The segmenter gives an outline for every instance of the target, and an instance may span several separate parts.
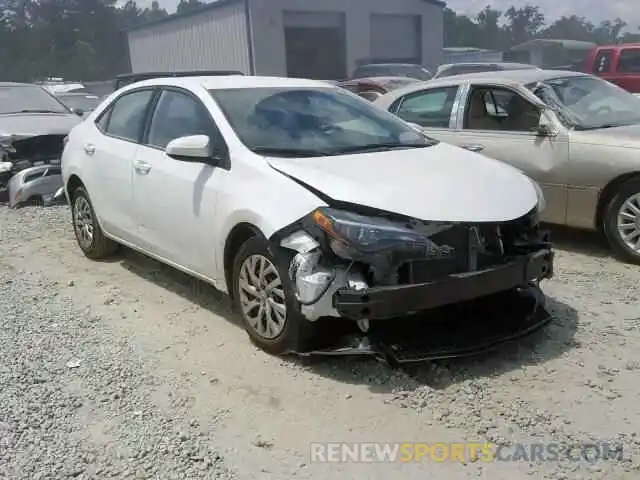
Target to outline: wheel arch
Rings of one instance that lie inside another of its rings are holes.
[[[601,191],[598,197],[595,219],[594,220],[594,225],[596,229],[601,231],[603,228],[604,218],[604,214],[607,206],[617,191],[619,187],[631,180],[635,179],[640,180],[640,171],[633,171],[620,175],[609,182]]]
[[[67,181],[66,187],[65,187],[67,194],[68,200],[70,201],[72,200],[71,196],[73,191],[77,188],[80,187],[84,187],[84,184],[78,175],[74,174],[72,174]]]
[[[233,227],[227,236],[224,247],[223,259],[224,263],[224,277],[228,295],[233,299],[232,274],[234,260],[241,246],[249,239],[255,237],[264,237],[262,231],[254,224],[247,222],[240,222]]]

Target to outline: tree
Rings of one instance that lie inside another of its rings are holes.
[[[199,0],[180,0],[179,4],[178,2],[176,13],[183,13],[195,10],[202,7],[206,4]]]
[[[500,24],[500,20],[503,15],[501,11],[493,9],[488,5],[476,15],[477,28],[475,33],[478,37],[476,43],[478,47],[499,50],[503,48],[508,39],[505,31]]]
[[[593,41],[594,25],[583,17],[572,15],[568,17],[563,16],[541,32],[541,36],[546,38],[561,39],[567,39],[585,41]]]
[[[518,9],[511,7],[505,12],[505,17],[508,19],[507,30],[509,32],[511,44],[516,45],[525,42],[534,38],[538,35],[545,24],[545,18],[537,6],[526,5]]]
[[[158,0],[152,0],[151,7],[143,10],[141,17],[145,22],[149,22],[159,20],[168,16],[168,12],[164,9],[160,7]]]

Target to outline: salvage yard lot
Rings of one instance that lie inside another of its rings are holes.
[[[543,285],[555,317],[554,322],[536,335],[477,358],[434,363],[396,371],[372,361],[337,360],[306,362],[271,357],[253,347],[234,319],[224,296],[207,286],[127,249],[109,261],[93,262],[82,257],[73,237],[68,206],[0,211],[0,478],[20,479],[101,478],[198,479],[203,478],[328,479],[449,478],[536,478],[633,479],[640,475],[639,439],[634,432],[640,424],[640,373],[640,268],[618,262],[590,236],[559,231],[556,277]],[[395,442],[536,442],[577,443],[622,442],[626,459],[622,462],[472,463],[372,464],[322,464],[309,462],[310,443],[328,441]]]

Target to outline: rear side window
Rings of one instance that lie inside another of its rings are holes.
[[[111,107],[111,111],[108,115],[108,120],[104,130],[107,134],[127,140],[138,142],[141,136],[148,106],[153,94],[153,90],[142,90],[133,92],[119,97]]]
[[[456,86],[449,86],[451,87],[436,88],[413,93],[403,98],[396,113],[400,118],[408,122],[414,123],[424,127],[448,128],[458,87]]]
[[[640,73],[640,48],[625,48],[621,50],[618,66],[618,71],[621,73]]]
[[[602,50],[598,51],[594,60],[593,71],[597,75],[607,74],[611,72],[611,66],[613,55],[613,51],[609,49],[607,50]]]

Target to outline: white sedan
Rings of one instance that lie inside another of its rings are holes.
[[[252,341],[268,352],[309,351],[318,337],[317,320],[329,317],[340,318],[366,332],[385,319],[511,291],[538,295],[531,309],[542,307],[537,283],[552,274],[553,252],[536,222],[544,199],[535,183],[511,167],[478,154],[426,138],[403,121],[351,93],[319,81],[267,77],[222,76],[153,79],[134,83],[112,94],[68,136],[62,160],[63,177],[78,245],[88,258],[99,259],[112,253],[123,244],[205,281],[230,294]]]

